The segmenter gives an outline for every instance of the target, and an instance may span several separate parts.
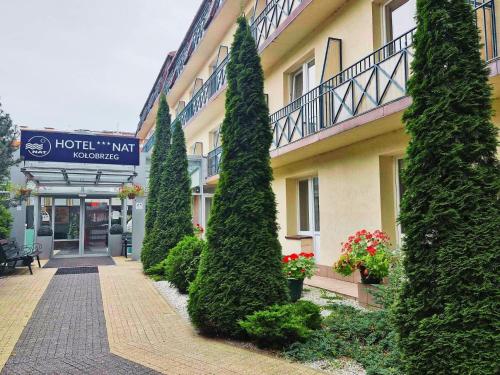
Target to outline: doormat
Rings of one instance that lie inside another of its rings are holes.
[[[111,257],[105,256],[100,257],[90,257],[68,258],[52,258],[45,264],[43,268],[62,268],[81,267],[85,267],[115,265],[114,261]]]
[[[55,275],[68,275],[73,274],[94,273],[98,273],[98,267],[92,266],[90,267],[78,267],[64,268],[60,268],[56,271]]]

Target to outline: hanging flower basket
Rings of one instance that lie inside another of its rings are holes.
[[[143,187],[137,184],[132,184],[134,185],[127,185],[120,188],[118,193],[118,197],[121,199],[134,199],[139,196],[143,196],[144,195],[144,191]]]
[[[20,201],[21,202],[26,200],[30,197],[32,193],[32,189],[29,188],[25,186],[17,185],[11,185],[9,188],[10,192],[13,194],[14,198],[15,199]]]

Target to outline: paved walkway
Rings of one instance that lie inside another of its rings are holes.
[[[58,272],[54,275],[31,317],[14,349],[1,374],[153,374],[157,372],[110,353],[102,304],[97,267],[84,267],[86,268],[67,269],[71,272]]]
[[[10,342],[18,341],[1,374],[133,374],[165,373],[170,375],[241,374],[317,374],[314,370],[263,353],[247,350],[224,342],[200,337],[168,304],[141,271],[140,263],[128,261],[123,258],[115,258],[117,266],[104,266],[80,273],[76,270],[54,275],[55,269],[39,269],[32,278],[18,277],[0,279],[0,316],[11,316],[10,304],[1,304],[7,288],[15,289],[25,296],[17,298],[17,305],[22,307],[27,300],[24,324],[15,323],[18,334],[11,334]],[[1,344],[5,353],[10,353],[9,346]],[[31,291],[35,283],[37,292]],[[0,319],[0,329],[4,326]],[[17,322],[15,317],[10,321]]]
[[[26,269],[22,269],[19,274],[6,276],[0,279],[0,369],[4,366],[30,317],[47,287],[56,269],[41,269],[33,267],[34,276],[29,274]]]

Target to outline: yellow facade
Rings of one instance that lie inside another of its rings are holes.
[[[270,150],[275,179],[273,184],[278,206],[279,237],[284,253],[295,252],[309,247],[316,252],[321,276],[343,279],[331,271],[331,266],[340,254],[341,242],[358,229],[381,229],[389,233],[395,248],[401,243],[401,232],[396,220],[398,213],[398,161],[404,154],[408,140],[400,117],[411,100],[405,95],[404,88],[411,61],[411,32],[404,38],[392,33],[412,31],[415,0],[229,0],[217,2],[205,0],[201,6],[214,6],[208,26],[174,81],[164,87],[173,116],[183,123],[188,151],[206,156],[219,144],[215,135],[224,117],[225,84],[215,84],[218,67],[213,64],[223,62],[234,35],[236,18],[242,11],[253,25],[265,76],[265,93],[268,97],[270,113],[282,111],[287,114],[275,123],[278,114],[271,116],[270,123],[277,141]],[[490,65],[494,97],[498,97],[498,71],[492,12],[493,0],[477,2],[478,24],[484,42],[483,55]],[[139,124],[138,135],[144,138],[151,134],[157,107],[155,103],[144,121]],[[301,132],[284,132],[287,118],[304,127]],[[207,192],[217,183],[217,173],[203,178]],[[297,107],[310,108],[311,113],[298,118],[299,111],[288,105],[295,100]],[[377,77],[379,88],[370,78],[372,74]],[[499,113],[500,103],[495,99],[494,107]],[[338,104],[342,97],[350,98],[346,103]],[[170,70],[174,71],[176,62],[174,57]],[[206,224],[201,216],[194,221]],[[181,45],[178,55],[187,47]],[[205,93],[202,100],[198,90]]]

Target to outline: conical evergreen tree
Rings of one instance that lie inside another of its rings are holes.
[[[263,91],[263,73],[255,43],[245,17],[240,17],[231,50],[231,54],[227,69],[228,81],[225,118],[222,127],[222,140],[223,146],[220,177],[207,230],[208,247],[202,254],[198,274],[190,289],[189,312],[193,322],[204,334],[236,337],[242,334],[238,321],[247,315],[273,304],[285,302],[288,298],[285,280],[281,266],[281,249],[277,236],[276,211],[275,197],[271,187],[272,175],[269,152],[272,136],[268,118],[268,110]]]
[[[171,136],[171,119],[168,104],[166,100],[165,94],[161,93],[156,122],[154,146],[152,153],[149,183],[146,207],[145,230],[145,236],[143,242],[143,248],[141,254],[141,259],[145,270],[152,265],[150,262],[150,257],[153,250],[150,245],[152,238],[152,232],[157,215],[158,199],[161,188],[161,176],[170,146]]]
[[[492,114],[487,70],[480,56],[479,37],[470,3],[463,0],[417,0],[417,31],[415,37],[415,54],[409,91],[414,101],[403,117],[410,137],[404,179],[406,188],[402,204],[400,220],[405,229],[405,267],[408,279],[404,285],[396,311],[400,345],[408,374],[498,374],[498,355],[500,351],[498,329],[499,294],[500,210],[498,195],[500,184],[499,166],[496,156],[497,132],[491,121]]]
[[[173,126],[172,141],[167,158],[164,165],[161,178],[161,190],[158,198],[156,219],[152,234],[152,239],[150,245],[152,250],[151,255],[148,261],[149,266],[153,266],[165,259],[170,249],[186,236],[193,235],[193,225],[191,219],[191,181],[188,172],[188,165],[184,133],[180,123],[176,122]]]

